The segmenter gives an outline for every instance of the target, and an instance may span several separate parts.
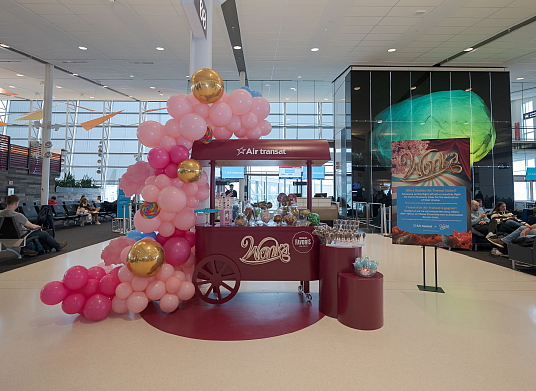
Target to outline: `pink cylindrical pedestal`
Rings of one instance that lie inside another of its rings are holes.
[[[327,316],[337,318],[337,307],[338,303],[337,294],[337,274],[340,272],[346,272],[350,273],[354,270],[353,263],[356,257],[361,257],[361,247],[346,248],[344,247],[334,247],[321,244],[320,247],[319,272],[319,310]]]
[[[337,319],[343,324],[349,327],[362,330],[373,330],[381,328],[383,324],[383,275],[378,272],[373,276],[369,278],[357,276],[353,273],[338,273],[338,312]]]

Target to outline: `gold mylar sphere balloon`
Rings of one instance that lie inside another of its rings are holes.
[[[213,103],[220,99],[224,91],[224,86],[223,81],[219,74],[210,68],[203,68],[194,73],[191,78],[191,90],[196,99],[202,103]]]
[[[203,171],[202,170],[201,164],[197,161],[193,159],[186,159],[180,163],[178,167],[177,172],[178,177],[182,182],[191,183],[198,181],[201,177]]]
[[[158,242],[148,239],[141,239],[132,246],[127,257],[127,267],[133,274],[139,277],[149,277],[155,275],[164,262],[164,249]]]

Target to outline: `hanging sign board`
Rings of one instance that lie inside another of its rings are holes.
[[[536,110],[534,111],[533,111],[526,113],[523,114],[523,119],[526,120],[533,118],[535,118],[536,116]]]
[[[182,0],[181,3],[185,12],[193,34],[195,38],[206,38],[207,30],[207,10],[206,5],[204,0]]]

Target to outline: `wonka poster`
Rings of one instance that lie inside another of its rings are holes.
[[[470,249],[472,238],[470,229],[469,194],[471,179],[470,138],[392,141],[392,176],[393,220],[392,243],[400,244],[438,246]]]

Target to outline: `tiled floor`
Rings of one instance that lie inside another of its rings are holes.
[[[536,277],[517,272],[456,253],[439,250],[439,277],[446,294],[422,293],[415,287],[422,282],[421,247],[391,245],[389,239],[369,234],[365,254],[381,262],[379,269],[384,275],[384,327],[375,331],[360,331],[347,328],[334,319],[325,317],[310,327],[295,333],[267,339],[237,342],[215,342],[195,340],[174,336],[155,329],[138,316],[112,316],[99,323],[90,323],[79,317],[64,314],[59,306],[44,306],[39,299],[39,290],[48,281],[61,278],[67,268],[76,264],[97,265],[103,244],[92,246],[0,275],[0,390],[295,390],[299,389],[314,390],[536,390]],[[294,291],[297,283],[275,283],[244,282],[240,291]],[[429,282],[432,278],[433,249],[428,249]]]

